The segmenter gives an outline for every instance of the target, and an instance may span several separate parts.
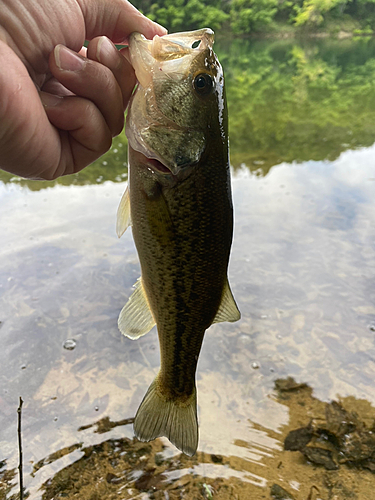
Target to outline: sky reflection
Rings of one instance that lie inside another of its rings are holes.
[[[251,480],[263,482],[260,464],[283,446],[278,437],[289,418],[288,408],[275,400],[273,389],[274,379],[290,376],[313,387],[316,396],[324,400],[352,395],[375,404],[374,371],[375,352],[374,333],[368,326],[375,323],[375,190],[374,169],[375,147],[342,153],[336,161],[277,165],[264,177],[257,177],[244,167],[233,176],[233,194],[235,206],[235,232],[230,267],[230,281],[242,314],[241,322],[233,324],[216,324],[207,332],[198,366],[198,396],[200,423],[200,451],[240,459],[239,469],[248,472]],[[24,398],[24,433],[26,474],[32,471],[30,460],[35,462],[59,449],[84,441],[85,445],[103,440],[91,430],[79,432],[78,428],[108,415],[113,421],[131,417],[160,365],[156,330],[134,342],[121,336],[117,328],[117,317],[139,274],[139,265],[130,231],[119,241],[115,234],[115,213],[125,185],[108,182],[100,185],[82,186],[59,186],[34,192],[12,184],[0,184],[1,222],[3,233],[0,255],[0,312],[2,348],[0,352],[0,459],[7,458],[11,467],[16,465],[14,424],[19,394]],[[71,461],[73,457],[65,457],[42,471],[35,480],[26,479],[33,490],[32,498],[39,498],[35,486]],[[131,425],[113,429],[108,436],[132,437]],[[66,339],[75,339],[78,345],[70,352],[62,347]]]

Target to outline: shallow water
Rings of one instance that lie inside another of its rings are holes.
[[[125,144],[123,135],[117,139],[110,153],[80,175],[53,184],[24,182],[0,172],[2,244],[0,248],[0,421],[0,485],[0,498],[10,498],[17,493],[17,478],[11,475],[17,464],[17,409],[19,395],[24,401],[22,418],[25,485],[31,499],[69,497],[89,498],[224,498],[254,499],[271,498],[271,487],[277,483],[299,500],[366,498],[375,485],[375,477],[369,469],[348,469],[345,464],[330,472],[295,453],[282,451],[286,433],[324,415],[324,402],[339,398],[370,427],[375,418],[375,279],[375,114],[370,105],[375,93],[370,77],[375,68],[375,51],[370,43],[345,41],[345,45],[262,43],[241,52],[233,45],[227,53],[218,48],[226,68],[231,131],[235,232],[229,272],[231,285],[243,317],[236,324],[215,324],[206,334],[199,362],[197,378],[200,429],[199,454],[188,460],[163,438],[145,446],[133,441],[132,424],[107,426],[105,435],[88,426],[108,416],[113,423],[132,418],[160,363],[156,329],[135,342],[122,337],[117,328],[117,317],[139,275],[139,264],[130,231],[118,240],[115,234],[115,217],[119,200],[126,186]],[[315,400],[304,388],[285,400],[274,390],[275,380],[290,377],[313,388]]]

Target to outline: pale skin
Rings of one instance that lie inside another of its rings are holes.
[[[78,172],[98,158],[109,149],[113,137],[121,132],[124,120],[124,113],[136,81],[133,69],[122,52],[118,51],[113,43],[124,43],[133,31],[142,32],[147,38],[167,34],[164,28],[146,18],[126,0],[9,0],[2,0],[0,4],[0,168],[17,175],[29,178],[51,180],[63,175]],[[87,50],[82,47],[85,40],[90,40]]]

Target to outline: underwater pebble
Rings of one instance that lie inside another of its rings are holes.
[[[259,365],[257,362],[253,362],[251,365],[252,368],[255,369],[259,369],[260,366]]]
[[[371,331],[375,332],[375,324],[370,324],[369,327],[370,331]]]
[[[26,364],[22,364],[21,366],[21,370],[22,370],[26,369],[27,365]]]
[[[294,500],[294,496],[293,496],[283,488],[277,484],[273,484],[271,488],[271,495],[273,499],[278,500]]]
[[[76,346],[76,340],[74,339],[67,339],[64,343],[63,345],[64,349],[69,350],[74,350],[74,349]]]

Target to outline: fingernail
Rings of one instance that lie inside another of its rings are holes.
[[[54,52],[56,64],[59,69],[63,70],[74,71],[78,71],[82,69],[85,63],[85,60],[77,54],[66,47],[60,44],[55,47]]]
[[[41,101],[44,107],[53,107],[59,105],[63,100],[63,98],[56,95],[41,91],[39,94],[40,96]]]
[[[97,60],[103,64],[107,61],[108,61],[108,58],[113,58],[113,56],[116,50],[117,50],[113,43],[105,36],[102,36],[99,41],[97,47]]]
[[[168,30],[163,26],[155,22],[153,23],[158,27],[160,32],[162,33],[161,36],[168,34]]]

